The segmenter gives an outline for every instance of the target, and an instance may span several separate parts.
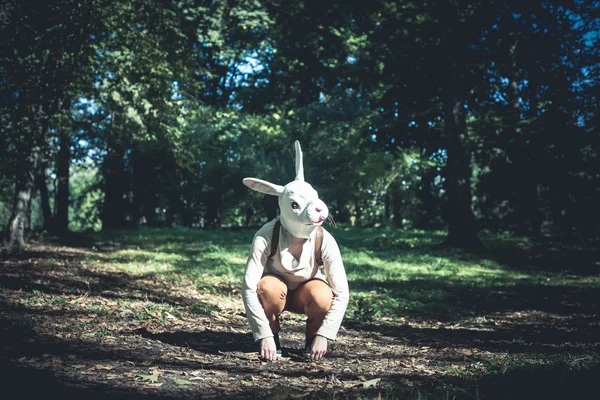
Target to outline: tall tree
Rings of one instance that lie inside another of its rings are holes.
[[[56,213],[53,226],[59,233],[64,233],[68,231],[69,215],[69,185],[71,154],[71,135],[67,128],[61,128],[58,135],[59,143],[59,149],[57,153],[56,169],[58,182],[55,202],[56,206]]]
[[[17,99],[15,109],[20,110],[15,113],[13,126],[18,160],[15,181],[15,197],[12,214],[7,227],[9,239],[9,247],[10,251],[23,249],[24,244],[24,233],[29,205],[44,148],[46,144],[46,136],[53,117],[61,109],[60,104],[71,104],[73,93],[68,91],[74,77],[81,67],[85,67],[87,59],[79,50],[86,47],[88,39],[87,31],[92,10],[90,2],[82,3],[76,2],[56,4],[46,3],[33,7],[25,2],[11,4],[11,23],[3,26],[2,36],[7,39],[3,46],[4,62],[9,64],[7,79],[15,91],[11,94]]]
[[[16,111],[13,115],[12,126],[17,158],[15,178],[15,192],[11,214],[7,226],[9,251],[21,251],[25,245],[24,232],[29,223],[28,219],[31,196],[49,122],[49,115],[52,111],[51,89],[46,85],[51,79],[53,62],[49,52],[49,47],[53,41],[47,33],[54,25],[54,20],[45,18],[48,6],[41,6],[36,13],[29,13],[23,4],[13,4],[11,11],[11,24],[6,24],[1,35],[7,39],[3,47],[4,62],[9,64],[7,76],[14,90],[15,106]]]

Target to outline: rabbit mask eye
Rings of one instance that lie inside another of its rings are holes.
[[[293,210],[298,210],[300,209],[300,205],[296,202],[292,202],[291,206]]]

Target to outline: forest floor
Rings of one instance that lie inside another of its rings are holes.
[[[32,242],[20,256],[0,255],[0,386],[3,399],[54,398],[193,398],[288,399],[560,399],[583,398],[596,391],[600,367],[600,250],[535,241],[507,236],[482,235],[488,251],[473,254],[437,246],[444,233],[434,232],[331,228],[341,247],[351,288],[351,300],[338,340],[331,344],[325,360],[307,363],[299,356],[303,343],[304,316],[284,313],[281,320],[284,357],[275,362],[262,362],[250,334],[240,296],[240,284],[253,231],[165,229],[126,230],[92,235],[74,235],[63,243],[47,237]]]

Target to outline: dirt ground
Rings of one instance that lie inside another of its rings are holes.
[[[172,282],[153,274],[131,276],[124,272],[86,264],[83,260],[90,249],[35,243],[19,256],[0,255],[0,385],[5,399],[50,398],[160,398],[321,399],[447,399],[584,398],[587,391],[595,388],[600,371],[600,316],[598,312],[598,291],[587,291],[567,313],[550,312],[548,307],[500,307],[485,317],[446,322],[431,320],[393,322],[384,318],[364,322],[345,320],[338,342],[331,343],[325,361],[307,362],[300,357],[304,328],[302,316],[286,314],[281,318],[284,357],[275,362],[263,362],[257,358],[257,347],[248,331],[238,288],[228,288],[218,294],[200,292],[191,281]],[[560,295],[546,301],[560,303]]]

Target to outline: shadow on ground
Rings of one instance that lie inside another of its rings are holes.
[[[78,247],[53,247],[38,245],[17,257],[0,256],[0,370],[3,398],[119,399],[198,398],[280,399],[291,398],[318,399],[390,398],[423,399],[555,399],[586,398],[587,394],[596,392],[596,379],[600,371],[600,318],[597,307],[600,289],[595,287],[506,282],[481,287],[433,277],[416,280],[377,282],[368,278],[351,281],[353,289],[384,294],[395,300],[409,299],[414,302],[403,323],[372,318],[346,320],[338,342],[331,345],[328,358],[322,363],[307,363],[291,356],[274,363],[261,362],[256,355],[257,347],[249,333],[239,300],[217,290],[208,295],[189,283],[167,282],[152,274],[133,275],[86,266],[84,246],[95,245],[83,239]],[[510,256],[504,262],[511,269],[544,268],[554,271],[563,263],[571,263],[562,270],[583,278],[592,276],[597,253],[589,252],[580,258],[582,268],[572,266],[578,256],[565,249],[547,250],[541,255]],[[285,340],[301,342],[300,322],[288,321]],[[121,240],[133,245],[146,239],[143,235]],[[175,239],[182,247],[187,239],[184,233]],[[222,238],[212,238],[213,242],[225,246]],[[238,241],[246,240],[247,231]]]

